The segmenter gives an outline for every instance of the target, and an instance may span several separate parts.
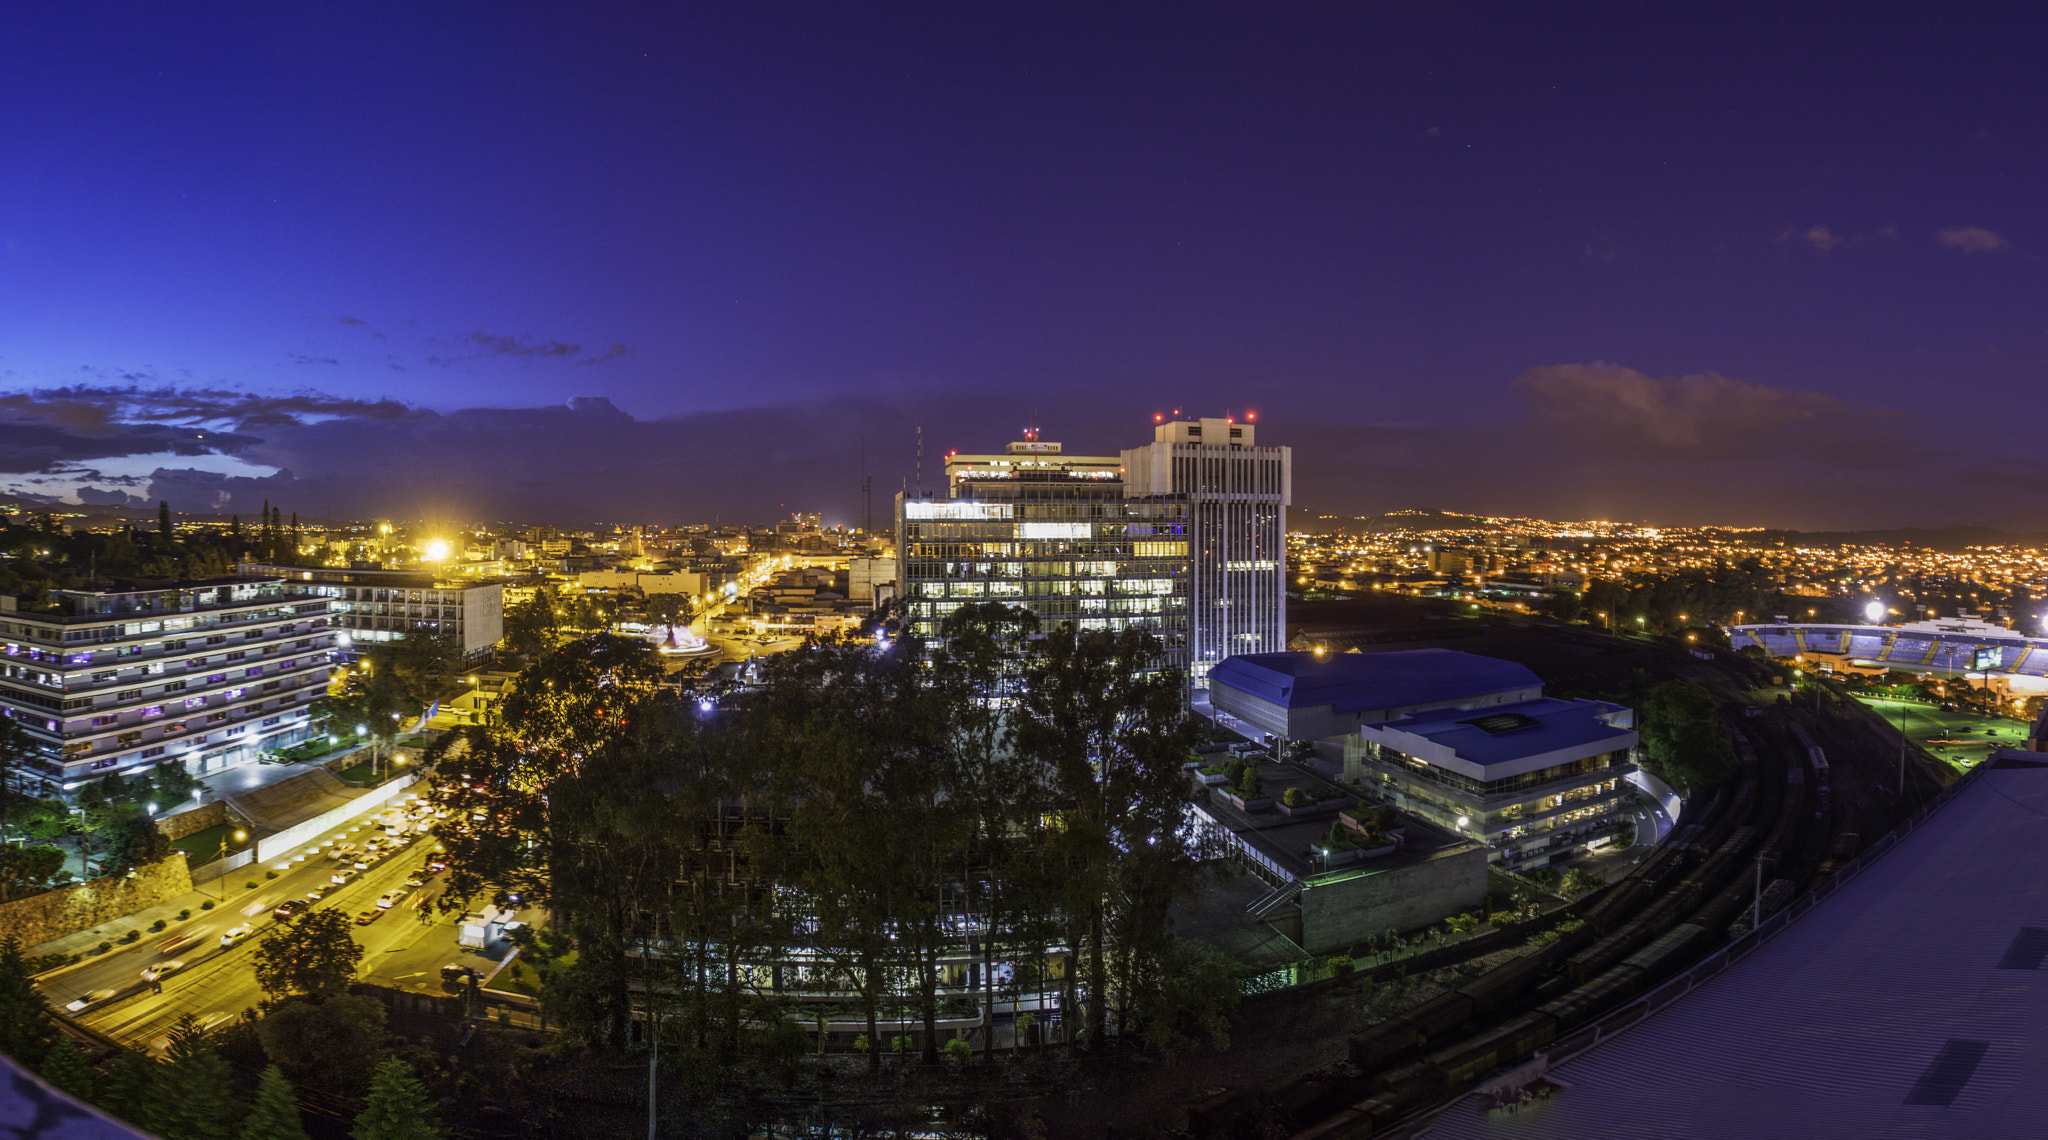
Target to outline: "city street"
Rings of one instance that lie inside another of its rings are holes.
[[[225,888],[226,900],[209,912],[192,908],[192,919],[39,979],[38,986],[58,1011],[82,995],[110,989],[115,994],[73,1014],[81,1023],[135,1046],[156,1043],[179,1016],[190,1012],[209,1022],[230,1019],[262,1000],[252,969],[255,942],[277,925],[271,910],[286,899],[304,899],[343,865],[322,855],[299,858],[275,879],[263,879],[263,868],[252,867],[212,886]],[[488,974],[492,963],[479,952],[458,948],[458,916],[431,914],[444,883],[438,875],[367,925],[353,928],[366,953],[357,974],[362,980],[427,993],[444,993],[438,969],[457,960]],[[436,845],[427,835],[383,859],[317,903],[353,916],[375,908],[376,900],[420,868]],[[163,993],[153,993],[140,974],[150,964],[182,960],[185,968],[162,978]],[[319,851],[331,841],[359,840],[378,833],[365,821],[320,837]],[[223,933],[243,922],[254,926],[251,933],[230,947],[220,946]],[[260,885],[252,891],[244,886],[252,876]]]

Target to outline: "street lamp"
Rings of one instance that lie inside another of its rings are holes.
[[[223,866],[216,878],[220,900],[225,902],[225,877],[227,869]],[[224,832],[222,839],[218,859],[224,861],[226,856],[229,842],[228,834]],[[233,840],[238,845],[246,839],[246,831],[238,830],[233,833]]]

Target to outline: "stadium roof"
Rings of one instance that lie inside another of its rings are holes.
[[[1542,681],[1522,664],[1450,650],[1434,648],[1377,653],[1317,654],[1305,651],[1231,656],[1208,673],[1210,685],[1222,684],[1289,709],[1332,706],[1337,713],[1420,705],[1539,686]]]
[[[1568,1140],[1616,1137],[1980,1137],[2042,1134],[2040,1091],[2048,1077],[2048,972],[2048,755],[2009,752],[1981,767],[1945,806],[1779,934],[1625,1034],[1551,1069],[1562,1091],[1511,1116],[1483,1108],[1478,1097],[1466,1097],[1439,1114],[1420,1135],[1436,1140],[1491,1137]]]

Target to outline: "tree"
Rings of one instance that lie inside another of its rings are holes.
[[[1650,770],[1688,795],[1718,784],[1734,775],[1740,764],[1728,729],[1718,715],[1712,694],[1697,683],[1674,679],[1651,687],[1641,707],[1642,719],[1639,731]]]
[[[163,1066],[142,1053],[124,1049],[112,1060],[104,1079],[99,1082],[97,1104],[116,1117],[145,1129],[155,1130],[154,1119],[158,1105],[158,1080]]]
[[[653,593],[646,596],[645,610],[651,622],[668,625],[688,625],[694,612],[690,596],[678,593]]]
[[[1605,880],[1600,876],[1583,868],[1575,868],[1565,874],[1560,884],[1560,893],[1569,898],[1575,898],[1605,886]]]
[[[365,952],[354,939],[349,918],[342,910],[317,907],[289,923],[279,924],[266,933],[255,950],[253,966],[257,983],[273,1004],[300,997],[316,1002],[345,993]]]
[[[179,760],[164,760],[153,769],[153,781],[159,804],[166,808],[184,802],[200,785],[200,780]]]
[[[169,857],[170,844],[156,826],[153,818],[133,805],[128,805],[125,812],[108,825],[108,857],[106,867],[108,873],[118,874]]]
[[[393,1057],[379,1065],[372,1081],[365,1108],[358,1116],[350,1135],[356,1140],[441,1140],[447,1133],[433,1117],[433,1106],[424,1089],[404,1060]]]
[[[174,538],[174,533],[170,510],[167,501],[160,500],[158,520],[158,532],[160,537],[168,542]]]
[[[18,939],[10,935],[0,942],[0,1052],[31,1068],[41,1065],[56,1035],[50,1011],[42,995],[35,987]]]
[[[66,861],[66,854],[57,847],[40,845],[36,846],[8,846],[0,849],[0,902],[26,897],[47,890]]]
[[[390,1055],[393,1039],[385,1027],[386,1011],[382,1003],[371,997],[346,994],[331,997],[316,1005],[303,1001],[289,1001],[270,1010],[257,1025],[257,1034],[265,1053],[299,1089],[316,1089],[343,1097],[361,1097],[370,1082],[376,1064]]]
[[[260,1076],[256,1099],[239,1133],[240,1140],[307,1140],[292,1088],[277,1065],[272,1064],[265,1067]]]
[[[60,1037],[46,1054],[40,1069],[41,1075],[54,1087],[88,1103],[94,1100],[97,1075],[76,1046],[68,1037]]]
[[[516,604],[505,612],[503,643],[508,651],[526,658],[536,657],[552,649],[559,637],[553,602],[545,590],[537,590],[534,596]]]
[[[230,1122],[238,1113],[232,1093],[230,1068],[205,1035],[195,1015],[188,1013],[179,1018],[171,1032],[164,1062],[156,1077],[157,1102],[148,1127],[166,1140],[218,1140],[231,1132]]]

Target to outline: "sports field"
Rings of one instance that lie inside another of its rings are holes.
[[[2025,721],[2004,717],[1989,718],[1961,711],[1946,712],[1929,705],[1876,698],[1858,698],[1895,727],[1902,727],[1909,738],[1939,757],[1961,767],[1968,767],[1983,759],[1995,748],[2020,746],[2029,727]]]

